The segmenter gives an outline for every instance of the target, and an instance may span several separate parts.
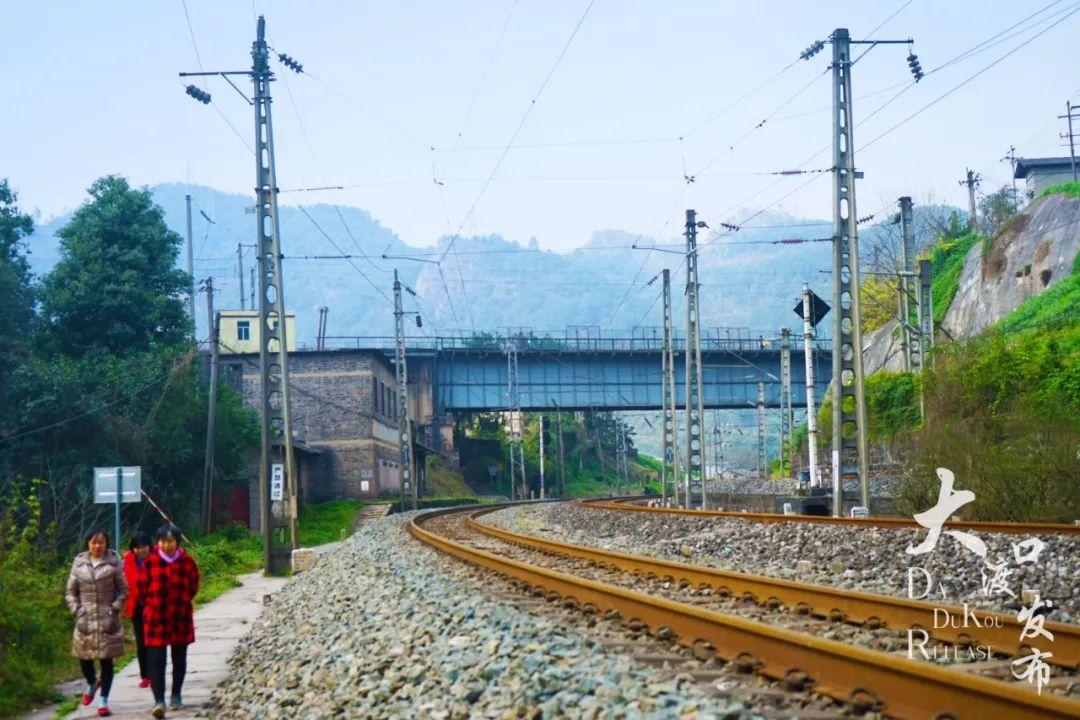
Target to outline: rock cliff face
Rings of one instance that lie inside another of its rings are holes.
[[[1062,194],[1055,194],[1035,202],[1004,227],[990,242],[989,251],[984,253],[983,245],[976,245],[966,256],[959,280],[959,289],[944,318],[943,329],[955,338],[972,336],[991,326],[1028,299],[1069,275],[1073,261],[1080,249],[1080,199],[1070,198]]]
[[[967,253],[958,281],[958,290],[943,320],[942,329],[953,339],[971,337],[990,327],[1031,297],[1038,294],[1070,274],[1073,261],[1080,250],[1080,200],[1056,194],[1034,202],[999,231],[989,243],[978,243]],[[891,322],[863,337],[864,367],[867,374],[883,369],[897,371],[903,369],[896,321]]]

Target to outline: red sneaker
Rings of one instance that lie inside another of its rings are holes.
[[[147,688],[151,686],[151,682],[149,678],[142,678],[138,684],[138,688]]]
[[[112,714],[108,707],[99,707],[97,711],[97,715],[103,717],[111,716]]]
[[[85,693],[82,696],[82,705],[85,706],[89,705],[93,700],[100,685],[100,682],[96,682],[93,687],[91,692],[89,694]]]

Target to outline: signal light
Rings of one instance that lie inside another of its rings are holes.
[[[415,318],[417,328],[421,328],[423,327],[421,317],[418,313]]]
[[[209,104],[211,100],[211,95],[203,90],[193,85],[188,85],[186,88],[186,93],[196,100],[205,104]]]
[[[281,63],[295,72],[299,73],[303,73],[303,66],[297,61],[286,54],[282,53],[278,53],[278,58]]]
[[[917,56],[913,52],[907,56],[907,61],[911,72],[916,82],[920,81],[924,76],[924,74]]]
[[[800,54],[800,58],[804,60],[808,60],[822,50],[825,44],[823,41],[819,40],[813,43],[809,46]]]

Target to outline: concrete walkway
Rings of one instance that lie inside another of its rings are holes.
[[[226,677],[229,671],[228,661],[239,639],[245,635],[264,607],[264,596],[273,594],[285,584],[287,578],[268,578],[258,574],[239,576],[242,586],[228,591],[195,611],[196,642],[188,649],[188,667],[183,690],[185,709],[168,713],[166,717],[176,720],[191,718],[209,701],[213,688]],[[139,689],[138,663],[134,660],[116,675],[109,699],[110,708],[116,718],[147,718],[153,706],[153,697],[150,688]],[[97,717],[96,699],[90,706],[81,708],[67,717],[74,718]],[[170,695],[171,663],[166,670],[166,701]]]

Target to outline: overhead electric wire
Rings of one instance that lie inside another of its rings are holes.
[[[518,4],[519,0],[513,0],[510,10],[502,26],[479,82],[474,92],[465,116],[455,137],[454,143],[444,163],[440,177],[446,174],[456,152],[476,105],[498,53],[505,35]],[[436,147],[432,146],[430,150],[434,153]]]
[[[347,261],[367,283],[387,302],[393,307],[394,301],[375,283],[367,275],[350,257]],[[341,255],[346,255],[340,247],[334,240],[308,212],[306,207],[302,206],[296,206],[304,215]]]
[[[1080,10],[1080,3],[1077,3],[1073,10],[1010,50],[1006,53],[948,90],[933,100],[919,108],[872,139],[861,146],[863,151],[922,113],[980,76],[1069,18]]]
[[[496,162],[487,180],[474,200],[458,228],[459,234],[475,211],[476,207],[482,198],[520,132],[526,123],[537,103],[566,54],[591,10],[596,0],[589,0],[588,4],[550,69],[544,78],[538,90],[531,99],[530,103]],[[452,250],[456,237],[455,235],[444,253],[443,257]]]

